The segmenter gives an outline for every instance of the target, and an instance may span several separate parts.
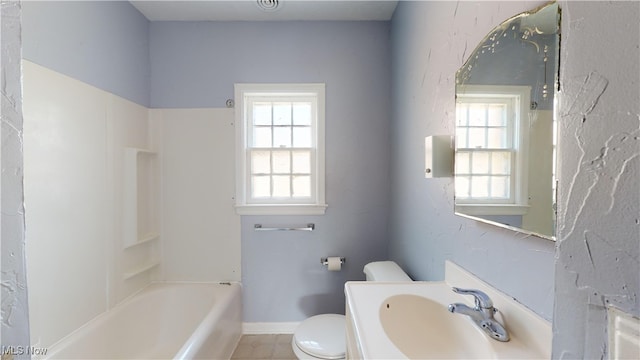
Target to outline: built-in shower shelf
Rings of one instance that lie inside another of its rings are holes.
[[[159,167],[157,153],[148,149],[132,147],[125,147],[123,153],[123,207],[122,211],[123,237],[122,247],[124,251],[122,255],[123,272],[122,276],[125,281],[130,280],[132,284],[145,282],[144,274],[150,275],[152,270],[160,265],[160,236],[158,214],[158,196],[159,186],[158,173]]]
[[[128,272],[124,273],[123,277],[126,281],[127,280],[141,274],[151,270],[156,267],[160,264],[160,261],[154,261],[143,265]]]
[[[148,243],[159,239],[159,233],[150,233],[138,239],[137,242],[132,243],[125,246],[124,247],[125,249]]]
[[[123,212],[123,245],[125,249],[145,242],[149,234],[154,234],[158,232],[158,228],[156,208],[157,200],[157,182],[156,178],[157,164],[157,153],[147,149],[129,147],[124,149],[123,190],[124,205]]]

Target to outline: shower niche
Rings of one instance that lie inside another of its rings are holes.
[[[157,208],[158,195],[157,172],[157,153],[151,150],[138,148],[124,148],[124,179],[123,196],[124,200],[123,219],[123,247],[125,252],[123,278],[127,280],[149,271],[160,265],[160,235]]]

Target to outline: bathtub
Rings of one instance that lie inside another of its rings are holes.
[[[153,283],[135,295],[85,325],[50,348],[46,359],[226,359],[230,358],[241,335],[241,284],[185,283]]]

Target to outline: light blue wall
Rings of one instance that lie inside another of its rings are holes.
[[[390,227],[390,255],[418,280],[442,279],[444,259],[452,259],[549,319],[554,295],[554,243],[518,234],[453,216],[453,185],[450,179],[423,179],[423,136],[454,133],[454,75],[471,49],[496,24],[514,14],[538,6],[543,2],[401,2],[391,24],[391,48],[386,24],[326,24],[322,34],[302,32],[303,24],[274,39],[267,31],[259,34],[268,44],[284,46],[278,39],[296,38],[296,53],[310,65],[299,66],[286,56],[280,58],[296,75],[286,81],[327,81],[328,108],[334,113],[328,120],[329,136],[336,145],[329,149],[327,185],[329,209],[325,217],[276,218],[246,217],[243,222],[243,265],[247,321],[289,321],[321,311],[341,311],[342,283],[347,278],[362,278],[361,267],[367,261],[386,258],[386,227]],[[639,151],[638,142],[638,2],[576,2],[564,2],[561,79],[566,95],[561,131],[570,141],[561,141],[560,226],[556,271],[557,301],[554,323],[554,357],[593,358],[606,355],[606,307],[611,303],[638,317],[638,168]],[[23,55],[28,59],[143,104],[149,103],[147,47],[135,45],[145,42],[146,22],[127,2],[106,5],[102,3],[39,3],[23,2]],[[181,98],[174,105],[210,104],[217,106],[232,95],[232,86],[224,83],[213,92],[192,98],[201,88],[214,89],[209,72],[202,73],[208,80],[179,78],[159,82],[178,91],[152,96],[156,104]],[[238,74],[266,74],[245,60],[220,52],[201,37],[202,44],[192,47],[209,55],[198,67],[210,67],[206,62],[220,58],[223,69],[210,70],[224,78],[230,68]],[[273,233],[259,236],[250,229],[255,222],[270,223],[317,223],[316,233]],[[319,257],[332,254],[347,256],[347,265],[341,273],[328,273],[318,266]],[[216,41],[236,50],[232,54],[247,54],[234,34],[222,32]],[[198,84],[183,95],[179,91],[187,80]],[[172,76],[170,62],[155,77]],[[314,40],[327,46],[319,53],[313,51]],[[392,123],[388,124],[391,95],[393,90]],[[265,80],[239,77],[226,82]],[[277,74],[289,75],[284,66],[277,66]],[[11,75],[7,88],[20,84]],[[388,128],[393,145],[389,156]],[[185,52],[183,62],[195,61]],[[2,3],[3,11],[14,3]],[[601,54],[615,54],[613,60]],[[246,24],[256,29],[268,27]],[[391,78],[388,73],[391,52]]]
[[[354,109],[373,94],[389,96],[389,89],[381,89],[389,80],[389,33],[388,22],[151,22],[151,105],[156,108],[223,107],[226,99],[233,97],[233,83],[252,82],[325,82],[327,86],[327,116],[340,117],[356,114],[343,114],[344,103],[353,102],[348,108]]]
[[[149,106],[149,65],[148,20],[127,1],[23,1],[22,5],[23,45],[23,58],[125,98],[144,106]]]
[[[343,285],[346,280],[363,280],[362,267],[369,261],[387,259],[387,221],[389,214],[389,177],[390,57],[389,22],[191,22],[152,22],[150,31],[152,82],[151,106],[160,108],[223,107],[226,99],[233,98],[233,84],[241,82],[326,82],[326,199],[329,206],[324,216],[244,216],[242,220],[242,278],[244,297],[244,322],[278,322],[299,321],[310,315],[327,312],[344,313]],[[315,232],[254,232],[253,224],[290,226],[303,225],[310,222],[317,224]],[[320,258],[334,255],[346,257],[346,265],[341,272],[328,272],[320,263]]]
[[[453,178],[424,179],[424,137],[432,135],[453,135],[455,112],[455,74],[475,47],[492,28],[513,15],[539,6],[543,2],[425,2],[401,1],[397,8],[391,24],[392,66],[391,175],[391,198],[389,255],[415,278],[421,280],[441,280],[444,276],[444,261],[450,259],[515,298],[547,319],[551,318],[553,310],[554,243],[456,216],[453,209]]]

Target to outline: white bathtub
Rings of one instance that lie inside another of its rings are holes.
[[[241,335],[241,284],[181,283],[154,283],[134,296],[93,320],[53,346],[47,355],[47,359],[229,359]]]

